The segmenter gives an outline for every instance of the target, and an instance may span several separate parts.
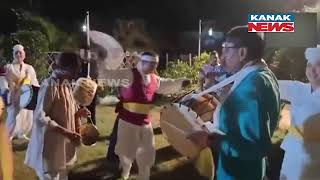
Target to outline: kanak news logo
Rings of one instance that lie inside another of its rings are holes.
[[[248,17],[248,32],[294,32],[294,15],[292,14],[249,14]]]

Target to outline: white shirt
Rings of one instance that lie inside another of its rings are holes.
[[[280,80],[279,83],[280,93],[281,99],[291,102],[291,125],[294,126],[303,127],[307,120],[312,116],[320,113],[320,88],[312,92],[311,84],[307,83],[308,84],[297,81],[292,81]],[[284,150],[288,151],[293,150],[299,150],[304,151],[303,144],[303,139],[294,136],[289,133],[285,138],[281,146]]]
[[[8,83],[5,77],[6,76],[0,76],[0,92],[1,94],[5,92],[4,91],[8,89]]]

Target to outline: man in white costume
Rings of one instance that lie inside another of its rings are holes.
[[[39,85],[34,68],[30,65],[25,63],[24,62],[26,56],[23,45],[18,44],[13,47],[13,55],[14,61],[10,64],[6,65],[6,72],[7,70],[6,78],[9,84],[10,98],[10,104],[7,109],[7,116],[6,125],[8,129],[10,140],[11,140],[16,136],[23,138],[28,139],[26,136],[30,131],[32,127],[33,117],[33,111],[25,109],[21,109],[19,106],[20,94],[19,89],[22,84],[28,84],[36,86],[40,86]]]
[[[284,158],[281,170],[281,179],[294,180],[320,180],[320,172],[318,168],[320,167],[320,135],[319,131],[320,125],[320,48],[307,48],[305,52],[305,56],[307,60],[306,75],[309,83],[304,83],[297,81],[279,81],[281,99],[291,102],[291,126],[289,130],[289,134],[285,137],[281,147],[285,152]]]

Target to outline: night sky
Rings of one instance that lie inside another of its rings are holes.
[[[70,33],[79,32],[84,21],[87,9],[90,11],[90,28],[96,30],[107,33],[112,35],[115,25],[117,19],[133,20],[138,19],[143,21],[147,32],[160,49],[176,51],[176,50],[189,52],[197,50],[198,26],[199,18],[206,22],[211,19],[216,22],[214,26],[215,30],[225,32],[234,26],[247,24],[247,17],[248,13],[260,13],[287,12],[296,9],[301,9],[303,6],[303,0],[4,0],[0,0],[0,21],[3,23],[0,32],[14,32],[6,30],[16,25],[11,15],[7,13],[9,8],[22,8],[48,19],[55,23],[60,29]],[[202,45],[205,48],[212,49],[212,44]],[[319,1],[317,0],[304,0],[305,1]],[[205,22],[202,29],[205,29]],[[204,40],[209,38],[202,37]]]
[[[90,10],[93,17],[101,24],[110,24],[117,18],[141,18],[145,20],[150,31],[174,31],[197,30],[198,18],[207,19],[216,19],[223,29],[227,29],[234,25],[245,24],[248,12],[269,12],[273,10],[277,11],[283,9],[284,5],[284,0],[202,0],[163,0],[159,1],[153,0],[101,0],[47,0],[1,0],[0,7],[4,8],[13,7],[20,7],[38,12],[43,16],[49,17],[53,21],[60,24],[68,26],[67,28],[72,28],[71,25],[75,26],[75,24],[83,19],[86,10]],[[296,1],[294,0],[286,0],[289,1]],[[30,8],[31,1],[33,2]]]

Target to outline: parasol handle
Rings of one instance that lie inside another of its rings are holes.
[[[86,27],[87,43],[87,55],[88,67],[87,74],[87,78],[90,78],[91,80],[90,75],[90,61],[91,57],[90,46],[90,25],[89,18],[90,20],[89,15],[89,11],[87,11],[86,22]]]
[[[90,74],[90,68],[91,64],[89,60],[88,63],[88,67],[87,74],[87,78],[91,79]]]
[[[89,119],[90,122],[93,126],[94,124],[91,117],[92,116],[88,116],[87,119]]]

